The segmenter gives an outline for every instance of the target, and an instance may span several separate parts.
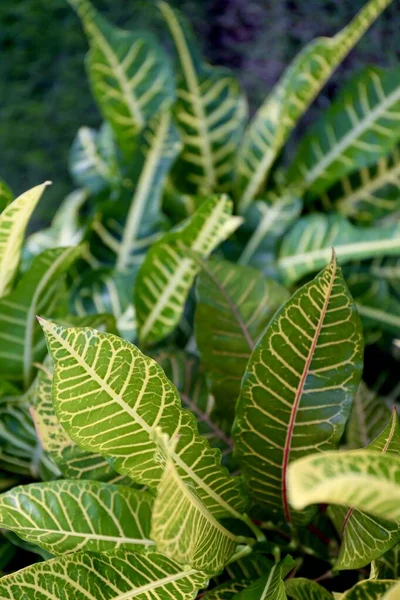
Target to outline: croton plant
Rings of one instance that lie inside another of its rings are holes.
[[[400,66],[385,70],[371,66],[354,76],[296,147],[283,151],[297,123],[335,69],[390,1],[372,0],[335,37],[315,39],[296,57],[250,121],[239,84],[228,70],[205,64],[187,21],[164,2],[158,6],[166,37],[160,42],[147,32],[122,30],[106,21],[87,0],[68,0],[82,22],[90,46],[86,64],[91,88],[105,123],[97,131],[81,127],[71,148],[70,169],[76,188],[59,206],[50,227],[26,237],[27,224],[47,184],[38,185],[15,199],[5,183],[0,188],[0,528],[0,599],[12,600],[327,600],[400,599],[400,554],[400,427],[397,413],[400,331]]]

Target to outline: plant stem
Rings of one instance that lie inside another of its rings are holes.
[[[257,541],[258,542],[262,542],[266,541],[266,537],[264,533],[262,531],[251,519],[248,515],[243,515],[242,519],[245,524],[249,527],[255,536]]]

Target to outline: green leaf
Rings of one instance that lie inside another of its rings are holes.
[[[238,592],[247,587],[249,583],[248,581],[230,581],[222,584],[213,589],[212,591],[208,592],[203,596],[204,600],[232,600]]]
[[[26,389],[32,380],[34,368],[32,363],[41,361],[46,353],[44,340],[39,326],[36,319],[37,314],[52,316],[66,313],[65,290],[63,275],[80,255],[83,247],[69,247],[45,251],[35,258],[30,268],[22,277],[13,291],[0,300],[0,374],[5,378],[23,382]]]
[[[158,550],[164,554],[180,563],[210,574],[215,574],[223,568],[233,554],[238,543],[242,541],[220,524],[207,509],[193,488],[183,481],[176,469],[173,457],[175,450],[176,441],[170,440],[160,432],[156,432],[156,438],[165,467],[157,492],[152,518],[151,537],[155,542]]]
[[[400,584],[399,582],[390,587],[389,589],[382,599],[383,600],[398,600],[400,592]]]
[[[20,196],[4,209],[0,216],[0,297],[4,296],[10,292],[18,269],[26,227],[32,213],[40,199],[45,188],[50,182],[46,182],[29,190]]]
[[[383,594],[394,587],[395,581],[393,580],[383,580],[379,581],[375,580],[367,580],[365,581],[361,581],[343,595],[341,600],[383,600]]]
[[[331,593],[314,581],[304,578],[294,578],[286,580],[285,584],[286,593],[292,600],[332,600],[333,597]]]
[[[194,214],[177,228],[166,234],[151,247],[139,272],[134,293],[134,299],[139,327],[139,336],[142,343],[153,344],[165,338],[177,325],[182,315],[187,295],[200,268],[193,258],[190,258],[190,250],[205,258],[239,226],[240,218],[232,216],[232,202],[225,196],[213,196],[204,201]]]
[[[241,212],[245,212],[251,203],[261,190],[273,163],[297,122],[307,109],[332,73],[385,7],[390,4],[390,0],[370,0],[365,6],[346,27],[332,38],[320,37],[309,43],[287,68],[282,77],[257,112],[247,130],[240,148],[237,170],[236,194]]]
[[[311,214],[300,219],[291,229],[285,237],[280,248],[278,266],[283,278],[289,283],[295,282],[308,274],[318,270],[326,263],[334,247],[338,258],[343,264],[352,260],[369,259],[381,256],[396,255],[400,254],[400,226],[396,223],[385,226],[367,228],[354,226],[342,216],[335,215]]]
[[[281,564],[277,563],[269,568],[265,574],[259,579],[253,582],[247,587],[234,596],[234,600],[286,600],[285,588],[282,576]]]
[[[17,597],[34,598],[38,600],[63,600],[67,598],[77,600],[125,600],[148,598],[152,600],[163,600],[168,597],[177,600],[192,600],[199,589],[206,587],[207,581],[205,575],[192,569],[187,571],[181,566],[156,552],[142,553],[135,553],[122,549],[102,554],[80,552],[35,564],[5,577],[0,580],[0,596],[5,600],[13,600]]]
[[[400,525],[383,520],[383,521],[359,511],[355,507],[350,508],[330,506],[328,512],[341,538],[340,554],[335,565],[335,569],[356,569],[370,564],[372,560],[377,559],[400,540]],[[397,411],[394,411],[388,424],[378,437],[367,448],[384,454],[388,452],[399,454],[400,450],[400,428]]]
[[[396,456],[363,449],[345,452],[327,452],[302,458],[290,465],[288,472],[288,489],[290,502],[295,509],[300,510],[311,504],[324,503],[345,505],[384,519],[397,522],[400,520],[400,459]]]
[[[342,435],[362,372],[363,346],[361,324],[334,255],[331,263],[312,281],[298,290],[274,317],[250,358],[243,380],[236,410],[234,437],[237,458],[241,465],[243,477],[254,500],[264,506],[277,518],[288,521],[309,518],[308,514],[292,515],[287,496],[287,480],[289,463],[314,451],[322,452],[336,447]]]
[[[170,64],[166,54],[152,35],[143,32],[137,33],[125,31],[111,25],[95,10],[88,0],[67,0],[77,12],[81,19],[90,43],[90,49],[87,66],[93,94],[105,118],[113,129],[118,143],[129,159],[136,143],[136,134],[143,128],[150,118],[160,110],[168,107],[174,99],[174,84]]]
[[[343,178],[329,190],[323,198],[324,205],[332,204],[335,210],[350,218],[362,223],[370,223],[390,215],[396,211],[400,210],[400,148],[395,148],[390,154],[381,158],[376,165],[362,168],[358,171]]]
[[[154,429],[159,426],[165,434],[180,436],[174,459],[180,476],[186,481],[190,481],[200,497],[215,518],[228,515],[240,518],[247,501],[243,498],[240,480],[231,477],[221,465],[219,452],[210,448],[206,440],[199,436],[194,417],[181,408],[178,392],[155,362],[141,353],[135,346],[111,334],[100,333],[88,328],[66,328],[41,320],[55,368],[53,383],[53,401],[58,418],[72,439],[83,448],[112,458],[112,464],[117,471],[131,477],[139,483],[157,488],[164,470],[155,457],[157,446],[153,439]],[[91,417],[89,423],[87,417],[89,412]]]
[[[390,409],[386,404],[384,398],[378,396],[376,392],[369,389],[365,383],[361,382],[354,399],[353,405],[346,431],[346,438],[348,449],[357,449],[368,445],[383,431],[390,417]]]
[[[400,68],[393,68],[386,70],[375,67],[368,67],[352,80],[343,90],[337,99],[312,128],[299,147],[288,173],[288,182],[299,183],[314,196],[320,195],[333,183],[344,176],[363,167],[373,164],[388,152],[400,138],[400,121],[398,117],[400,106]]]
[[[14,196],[13,193],[7,184],[2,180],[0,180],[0,213],[14,200]]]
[[[0,496],[0,527],[13,531],[23,539],[36,544],[55,555],[83,550],[97,552],[101,552],[122,547],[136,551],[155,545],[149,537],[152,505],[152,498],[150,494],[127,487],[118,486],[97,482],[65,480],[19,486]]]
[[[241,91],[237,80],[228,69],[210,66],[203,61],[189,24],[185,20],[181,15],[164,2],[160,2],[159,7],[172,36],[178,56],[179,72],[177,83],[177,102],[175,106],[175,115],[180,128],[183,142],[183,152],[179,158],[174,172],[179,188],[187,192],[207,195],[216,191],[229,191],[232,184],[236,153],[239,145],[247,113],[246,101]]]
[[[371,567],[371,573],[370,578],[383,579],[399,579],[400,573],[400,544],[397,544],[378,559],[372,562]]]
[[[217,412],[228,420],[232,420],[236,401],[240,391],[241,380],[252,351],[276,310],[288,299],[289,293],[280,285],[253,268],[239,265],[216,259],[211,259],[203,265],[197,283],[195,324],[196,338],[201,360],[211,384],[211,388],[216,401]]]
[[[82,187],[92,193],[97,194],[106,188],[115,186],[119,181],[121,177],[118,166],[117,157],[117,151],[113,137],[112,131],[108,123],[104,123],[98,131],[85,127],[80,128],[71,148],[69,165],[71,174],[76,184]]]

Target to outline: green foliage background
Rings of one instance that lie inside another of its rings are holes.
[[[98,112],[92,100],[84,70],[83,58],[87,50],[87,43],[77,17],[63,0],[1,0],[0,5],[0,163],[0,177],[7,181],[16,194],[49,178],[54,182],[36,218],[47,222],[61,200],[72,189],[66,166],[70,146],[79,125],[97,126],[100,121]],[[364,0],[221,0],[174,0],[171,4],[181,9],[190,18],[203,44],[205,55],[211,63],[227,65],[235,70],[250,99],[251,110],[258,106],[290,60],[307,42],[317,35],[333,35],[364,5]],[[344,83],[357,68],[368,63],[391,65],[400,54],[400,12],[394,2],[345,61],[307,116],[308,122],[317,109],[327,104],[339,80]],[[161,28],[154,0],[96,0],[95,5],[113,22],[126,28],[149,27],[160,35]]]

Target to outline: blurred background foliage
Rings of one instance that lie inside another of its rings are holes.
[[[77,17],[64,0],[0,0],[0,42],[1,50],[0,73],[0,175],[17,194],[47,179],[55,181],[36,217],[47,222],[60,201],[71,189],[67,166],[69,148],[80,125],[97,126],[100,122],[100,116],[92,100],[84,69],[84,56],[87,50],[87,43]],[[248,95],[251,113],[259,105],[291,59],[311,39],[320,35],[334,35],[364,5],[363,0],[171,0],[172,5],[182,10],[192,22],[203,46],[205,55],[211,63],[229,66],[235,71]],[[367,63],[385,66],[392,64],[400,57],[400,13],[398,4],[394,1],[352,52],[329,83],[300,127],[311,120],[318,109],[327,105],[339,82],[345,83],[356,70]],[[149,28],[163,38],[163,29],[153,0],[96,0],[95,5],[115,23],[128,29]]]

